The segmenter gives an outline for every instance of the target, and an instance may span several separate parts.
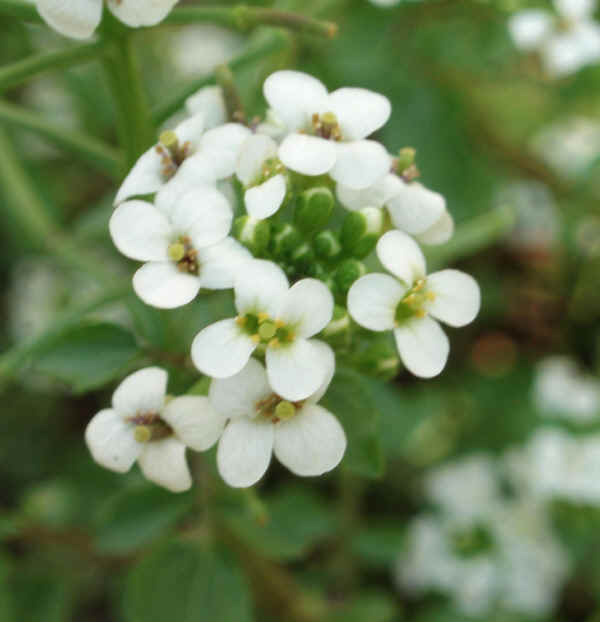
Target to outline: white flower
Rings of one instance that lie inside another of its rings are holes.
[[[208,86],[202,88],[185,100],[185,107],[188,113],[192,116],[197,114],[201,114],[204,120],[205,129],[211,129],[226,123],[227,119],[227,111],[223,93],[221,87],[217,86]]]
[[[237,241],[227,236],[230,230],[233,214],[227,199],[215,188],[209,186],[198,187],[178,197],[172,204],[158,199],[156,205],[138,200],[127,201],[116,208],[109,222],[109,227],[112,239],[119,251],[128,257],[146,263],[138,269],[133,278],[133,287],[139,297],[148,304],[160,308],[173,308],[186,304],[192,300],[201,288],[222,289],[232,287],[235,273],[242,263],[249,260],[250,254]]]
[[[318,341],[315,349],[326,367],[326,377],[316,392],[301,401],[292,402],[284,399],[270,386],[265,368],[256,360],[251,358],[240,372],[230,378],[213,380],[210,387],[209,398],[214,409],[230,419],[219,442],[217,457],[218,469],[225,482],[234,487],[248,487],[257,482],[266,472],[273,452],[281,463],[294,473],[301,476],[317,476],[329,471],[337,466],[343,457],[346,446],[346,437],[343,429],[336,417],[317,403],[325,392],[334,374],[334,355],[328,345]]]
[[[36,5],[39,13],[49,26],[65,36],[78,39],[84,39],[91,36],[102,19],[103,0],[36,0]],[[110,11],[120,20],[131,27],[152,26],[162,21],[176,4],[178,0],[107,0],[107,5]]]
[[[95,461],[106,468],[121,473],[127,472],[136,460],[145,476],[150,480],[174,492],[186,491],[191,485],[191,478],[185,458],[186,447],[199,451],[207,450],[219,439],[226,420],[211,407],[208,398],[199,396],[182,396],[166,402],[167,372],[159,368],[149,367],[133,373],[122,382],[113,394],[112,408],[99,411],[89,423],[85,432],[86,442]]]
[[[199,113],[183,121],[172,130],[167,130],[160,135],[159,142],[142,154],[123,182],[116,195],[115,205],[130,197],[155,193],[166,185],[177,185],[181,191],[199,184],[214,183],[218,180],[227,178],[233,174],[241,146],[251,132],[247,127],[236,123],[230,123],[206,130],[214,112],[207,108],[204,113]]]
[[[236,169],[236,175],[245,188],[244,201],[248,214],[257,219],[265,219],[277,212],[283,203],[287,190],[285,169],[277,157],[277,145],[273,139],[265,135],[256,134],[249,137],[242,146]]]
[[[367,188],[389,171],[391,160],[385,149],[377,142],[365,139],[386,123],[390,115],[391,107],[389,100],[382,95],[360,88],[342,88],[328,94],[326,87],[317,79],[301,72],[285,70],[276,72],[268,77],[264,84],[264,95],[270,107],[267,117],[275,128],[275,135],[284,127],[288,133],[279,147],[279,158],[286,167],[301,174],[312,176],[328,174],[336,181],[353,188]],[[267,131],[266,127],[261,127],[261,131]]]
[[[555,0],[554,4],[558,17],[540,9],[529,9],[518,13],[509,20],[509,30],[517,47],[527,51],[538,50],[548,73],[554,76],[562,76],[576,71],[583,66],[600,60],[600,27],[593,19],[595,0]]]
[[[348,311],[356,322],[367,329],[375,331],[393,330],[398,351],[406,368],[417,376],[428,378],[439,374],[445,366],[449,351],[448,339],[436,319],[455,327],[463,326],[474,320],[480,308],[480,289],[472,277],[460,271],[448,269],[427,275],[424,256],[416,242],[408,235],[399,231],[389,231],[381,237],[375,250],[382,265],[397,278],[384,274],[368,274],[355,281],[348,293]]]
[[[312,278],[302,279],[290,287],[284,272],[274,263],[263,260],[252,260],[241,267],[234,282],[235,302],[238,316],[217,322],[203,329],[194,339],[191,352],[193,362],[201,372],[215,378],[227,378],[241,371],[258,345],[266,350],[266,364],[269,383],[275,392],[287,400],[295,401],[302,400],[314,393],[323,382],[328,369],[323,359],[318,342],[309,338],[320,332],[332,319],[334,304],[332,294],[322,282]]]
[[[446,203],[443,196],[428,189],[418,182],[406,182],[399,176],[394,173],[389,173],[368,188],[357,190],[341,184],[337,184],[336,193],[341,204],[349,210],[357,210],[367,207],[387,208],[394,227],[416,237],[420,241],[427,244],[440,244],[446,242],[452,235],[454,227],[452,219],[446,208]]]

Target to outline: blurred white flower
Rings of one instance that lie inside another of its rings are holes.
[[[266,350],[266,364],[269,383],[275,392],[287,400],[296,401],[305,399],[321,386],[329,369],[323,358],[318,342],[310,338],[320,332],[332,319],[334,303],[332,294],[322,282],[312,278],[302,279],[290,287],[283,270],[274,263],[263,260],[252,260],[239,268],[234,284],[235,300],[238,317],[218,321],[199,332],[192,344],[192,361],[201,372],[215,378],[227,378],[241,371],[257,347]]]
[[[146,262],[133,276],[134,289],[139,297],[148,304],[160,308],[173,308],[189,303],[197,294],[201,288],[214,289],[225,289],[233,286],[235,274],[241,264],[250,258],[248,251],[232,238],[227,237],[231,227],[233,212],[226,198],[212,186],[198,187],[179,196],[173,202],[171,193],[166,194],[167,201],[162,200],[163,195],[158,194],[156,205],[137,200],[128,201],[115,208],[109,223],[110,234],[116,247],[129,258]]]
[[[66,36],[77,39],[83,39],[91,37],[102,18],[103,0],[35,0],[38,11],[47,24],[60,33]],[[113,14],[124,23],[131,27],[152,26],[162,21],[174,7],[178,0],[114,0],[107,0],[106,5]]]
[[[266,123],[259,127],[260,131],[273,135],[284,134],[284,138],[279,148],[279,159],[289,169],[308,176],[328,174],[336,181],[354,189],[366,188],[385,175],[390,169],[391,159],[381,144],[366,138],[386,123],[391,113],[391,104],[385,96],[360,88],[341,88],[329,94],[325,86],[314,77],[297,71],[283,70],[271,74],[264,83],[264,95],[270,107]]]
[[[223,93],[221,87],[217,86],[208,86],[201,89],[186,99],[185,104],[186,111],[192,116],[199,114],[203,115],[204,121],[205,129],[211,129],[226,123],[227,119],[227,111]]]
[[[583,423],[596,420],[600,415],[600,379],[590,374],[585,374],[580,371],[575,361],[565,356],[554,356],[545,359],[538,365],[533,390],[534,400],[541,413],[549,417],[562,418],[576,422]]]
[[[133,373],[122,382],[113,394],[112,408],[99,411],[89,423],[85,432],[86,441],[94,460],[106,468],[121,473],[127,472],[136,460],[146,478],[174,492],[180,492],[191,488],[191,478],[185,457],[186,446],[197,451],[207,450],[219,439],[226,419],[211,408],[208,398],[199,396],[184,396],[166,401],[167,372],[157,367],[148,367]]]
[[[277,158],[277,145],[273,139],[266,135],[256,134],[249,137],[244,143],[242,147],[236,170],[236,176],[245,188],[244,201],[247,212],[252,217],[258,219],[265,219],[277,212],[283,203],[287,190],[285,168]]]
[[[318,390],[300,402],[287,401],[276,393],[270,386],[265,368],[252,357],[240,372],[228,379],[215,379],[211,382],[209,398],[214,409],[230,419],[219,442],[217,457],[218,469],[225,482],[234,487],[248,487],[257,482],[266,472],[273,453],[281,463],[294,473],[301,476],[317,476],[329,471],[337,466],[343,457],[346,446],[346,437],[343,429],[336,417],[318,404],[333,377],[335,364],[333,351],[324,343],[318,341],[315,345],[326,366],[326,377]]]
[[[446,242],[452,235],[454,227],[453,221],[446,208],[446,202],[442,195],[428,189],[418,182],[406,182],[399,176],[394,173],[389,173],[370,187],[360,190],[353,189],[342,184],[336,184],[336,194],[341,204],[348,209],[353,211],[368,207],[387,208],[394,227],[415,237],[419,241],[426,244],[440,244]]]
[[[541,9],[528,9],[518,13],[511,17],[508,24],[510,33],[517,47],[525,51],[536,50],[540,53],[545,69],[550,75],[559,77],[575,72],[585,65],[594,63],[600,60],[600,26],[594,20],[595,0],[554,0],[557,16]]]
[[[435,376],[441,372],[447,361],[449,350],[449,340],[436,319],[455,327],[463,326],[474,320],[480,308],[480,291],[475,279],[460,271],[449,269],[427,275],[424,255],[415,241],[405,233],[398,231],[389,231],[380,238],[375,249],[382,265],[395,276],[377,273],[365,275],[354,282],[348,293],[348,312],[358,324],[372,331],[393,331],[398,351],[406,368],[415,375],[427,378]]]

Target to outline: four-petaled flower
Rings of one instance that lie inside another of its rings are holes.
[[[134,289],[139,297],[148,304],[160,308],[173,308],[189,303],[201,288],[220,289],[232,287],[235,275],[241,263],[249,260],[250,253],[229,235],[233,214],[227,199],[212,186],[199,186],[179,196],[173,202],[171,192],[163,196],[159,193],[155,205],[139,200],[127,201],[115,209],[109,223],[110,234],[116,247],[129,258],[146,262],[133,276]]]
[[[100,23],[102,16],[103,0],[36,0],[37,11],[50,27],[66,36],[77,39],[89,38]],[[179,0],[108,0],[107,5],[110,11],[120,20],[131,27],[151,26],[161,22],[167,15]]]
[[[470,276],[457,270],[447,269],[427,275],[424,255],[416,242],[408,235],[399,231],[389,231],[380,238],[376,248],[377,256],[384,267],[396,277],[376,273],[363,276],[354,283],[348,293],[348,311],[356,322],[367,329],[375,331],[393,330],[398,351],[406,368],[418,377],[433,377],[440,373],[446,364],[449,351],[448,338],[436,320],[455,327],[466,325],[476,317],[480,306],[480,290],[475,280]]]
[[[256,348],[266,349],[266,364],[269,383],[275,392],[287,400],[303,400],[316,391],[323,382],[327,371],[318,343],[309,338],[320,332],[332,319],[334,304],[333,295],[323,282],[310,278],[302,279],[290,287],[283,270],[273,263],[265,260],[252,260],[241,266],[234,283],[235,305],[239,316],[217,322],[200,331],[192,343],[192,361],[201,372],[215,378],[226,378],[240,372]]]
[[[211,407],[208,398],[200,396],[185,396],[166,400],[167,372],[157,367],[150,367],[139,370],[127,377],[113,393],[112,408],[102,410],[95,415],[86,428],[85,439],[95,461],[106,468],[121,473],[127,472],[136,460],[146,478],[174,492],[179,492],[189,489],[192,483],[185,457],[186,447],[199,451],[205,451],[215,444],[221,435],[226,419]]]
[[[290,401],[283,398],[270,386],[264,367],[252,357],[242,370],[230,378],[213,380],[210,387],[209,398],[213,409],[230,419],[219,441],[217,457],[218,469],[225,482],[234,487],[248,487],[257,482],[267,470],[273,453],[281,463],[294,473],[301,476],[317,476],[329,471],[337,466],[343,457],[346,446],[346,437],[343,429],[336,417],[317,403],[325,393],[334,373],[334,356],[330,347],[318,341],[315,348],[326,367],[326,376],[317,391],[301,401]]]
[[[263,91],[270,108],[268,118],[275,127],[274,133],[286,134],[279,148],[279,159],[289,169],[308,176],[328,174],[336,181],[356,189],[367,188],[390,171],[391,159],[381,144],[366,138],[386,123],[390,115],[391,105],[386,97],[362,88],[341,88],[329,94],[325,86],[314,77],[297,71],[283,70],[272,74],[265,80]]]

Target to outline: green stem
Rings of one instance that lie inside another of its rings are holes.
[[[7,102],[0,101],[0,122],[5,122],[37,133],[48,138],[59,146],[78,155],[104,172],[113,179],[118,180],[122,166],[121,158],[117,151],[100,141],[88,135],[52,124],[38,114],[27,111]]]
[[[227,110],[227,116],[229,120],[241,123],[246,123],[246,117],[243,103],[240,95],[235,83],[234,77],[232,72],[228,65],[224,64],[215,67],[215,75],[217,83],[222,89],[223,94]]]
[[[43,21],[40,16],[35,7],[35,5],[30,2],[26,2],[25,0],[0,0],[0,15],[4,15],[38,23]]]
[[[104,291],[95,298],[84,303],[76,305],[62,313],[43,333],[24,342],[7,351],[0,356],[0,386],[5,383],[21,369],[31,357],[42,350],[66,329],[76,324],[87,314],[111,303],[123,298],[130,292],[129,284],[127,287],[114,287]]]
[[[271,54],[283,50],[289,43],[289,38],[283,31],[273,31],[259,41],[252,44],[242,53],[228,63],[231,69],[236,70],[252,64],[256,61]],[[174,90],[174,94],[157,105],[153,111],[154,124],[159,125],[180,108],[188,97],[203,87],[215,83],[216,79],[214,72],[187,84],[179,89]]]
[[[476,217],[458,227],[452,239],[444,245],[433,247],[428,247],[426,254],[428,259],[429,271],[439,267],[471,256],[495,243],[504,237],[513,229],[515,222],[515,214],[513,209],[507,205]]]
[[[107,48],[104,58],[104,64],[110,87],[114,97],[117,108],[117,129],[120,141],[125,153],[125,162],[126,170],[130,168],[140,156],[155,140],[155,133],[151,118],[150,111],[132,46],[132,39],[128,36],[119,36],[113,38],[111,46]]]
[[[102,42],[94,42],[70,47],[59,51],[34,55],[25,59],[0,68],[0,92],[20,84],[37,75],[46,71],[75,65],[91,59],[102,47]]]
[[[337,34],[338,28],[334,22],[321,21],[307,16],[286,11],[268,8],[240,5],[232,7],[209,7],[185,6],[174,9],[167,17],[163,23],[170,24],[183,24],[203,22],[213,23],[244,32],[249,31],[260,26],[273,26],[286,28],[292,30],[331,38]]]

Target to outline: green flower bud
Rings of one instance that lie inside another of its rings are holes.
[[[295,223],[300,230],[307,234],[311,234],[321,230],[326,226],[330,219],[333,211],[335,202],[332,192],[326,187],[315,187],[305,191],[300,195],[294,216]]]
[[[335,273],[335,282],[340,291],[345,294],[350,288],[355,281],[366,273],[366,267],[362,262],[354,258],[350,258],[342,262],[338,267]]]
[[[271,236],[271,223],[267,220],[258,220],[248,215],[244,215],[237,218],[234,222],[232,231],[234,236],[256,256],[262,255],[268,246]]]
[[[288,223],[278,225],[271,237],[271,250],[277,259],[278,258],[290,257],[296,248],[302,244],[302,238],[298,230],[292,225]]]
[[[349,212],[344,221],[342,226],[341,237],[341,243],[344,249],[355,257],[360,259],[366,257],[374,248],[382,232],[384,223],[384,214],[382,209],[374,207],[367,207],[357,211]]]
[[[395,347],[387,340],[380,339],[370,343],[368,347],[364,350],[358,358],[358,364],[360,369],[366,373],[372,375],[388,380],[393,378],[398,374],[399,366],[399,360]]]
[[[325,338],[329,339],[347,335],[350,329],[351,324],[350,317],[346,309],[339,305],[335,305],[332,319],[327,326],[323,329],[322,333]]]
[[[398,174],[401,174],[407,169],[414,165],[415,161],[416,151],[413,147],[405,147],[399,150],[395,164]]]
[[[341,246],[338,235],[334,232],[330,230],[325,230],[318,233],[314,238],[313,245],[316,255],[325,260],[332,260],[340,254],[341,250]]]
[[[299,269],[306,270],[313,264],[315,256],[314,252],[311,246],[307,243],[304,243],[299,246],[295,248],[291,255],[291,260],[294,265]]]

